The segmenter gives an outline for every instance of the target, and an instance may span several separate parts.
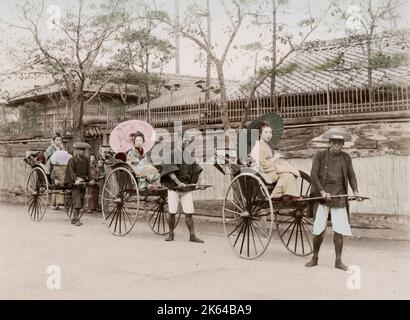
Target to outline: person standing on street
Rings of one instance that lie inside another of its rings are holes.
[[[69,188],[71,188],[72,195],[73,215],[72,214],[71,224],[75,224],[77,226],[81,226],[82,224],[80,221],[80,210],[82,210],[84,206],[84,199],[86,188],[86,184],[89,179],[89,159],[85,156],[86,150],[90,148],[89,144],[82,142],[78,142],[74,144],[74,156],[69,160],[66,168],[65,175],[64,184]]]
[[[324,199],[313,206],[314,219],[313,234],[313,256],[311,260],[304,265],[307,267],[312,267],[318,265],[318,256],[321,244],[323,240],[326,228],[328,216],[330,214],[334,233],[333,240],[335,248],[335,268],[347,271],[348,267],[342,263],[343,236],[352,236],[350,225],[349,208],[347,197],[333,197],[331,196],[348,195],[348,186],[350,185],[356,197],[360,200],[356,175],[353,169],[352,161],[350,155],[342,151],[344,143],[344,136],[332,134],[329,139],[329,145],[328,149],[317,152],[313,160],[311,172],[312,188],[311,196],[320,196]]]

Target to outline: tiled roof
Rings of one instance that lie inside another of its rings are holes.
[[[281,76],[276,77],[275,87],[277,93],[316,91],[334,88],[347,87],[363,87],[368,85],[367,55],[363,38],[356,37],[339,39],[328,41],[317,41],[306,44],[303,50],[296,51],[290,55],[283,68],[288,68],[289,72]],[[389,57],[399,63],[391,64],[387,67],[374,68],[372,72],[373,85],[410,83],[410,61],[409,57],[410,47],[410,31],[405,31],[394,34],[386,34],[376,37],[371,43],[371,50],[373,55],[381,54],[385,57]],[[270,95],[270,79],[268,79],[259,87],[258,94],[262,96]],[[230,97],[238,98],[244,96],[239,89],[231,88],[234,90],[229,92]]]

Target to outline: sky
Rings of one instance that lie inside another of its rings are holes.
[[[270,30],[266,28],[257,28],[251,25],[249,17],[243,23],[234,42],[224,69],[226,79],[235,80],[243,80],[253,72],[255,53],[239,49],[244,45],[257,41],[261,41],[266,44],[271,36]],[[0,0],[0,44],[2,48],[0,55],[0,75],[14,68],[7,51],[11,49],[22,49],[18,43],[19,39],[27,36],[27,32],[8,26],[4,21],[14,24],[19,24],[22,20],[14,1],[8,0]],[[313,17],[318,17],[329,4],[329,0],[288,0],[286,5],[280,7],[277,18],[278,23],[283,24],[286,31],[296,33],[298,30],[296,26],[297,22],[308,17],[308,3]],[[181,74],[200,76],[205,76],[205,69],[204,65],[196,61],[200,52],[197,46],[190,40],[181,37],[180,59],[181,63]],[[210,0],[211,10],[212,42],[216,47],[215,51],[220,56],[223,46],[228,39],[222,30],[229,24],[225,11],[221,5],[221,0]],[[325,22],[311,36],[309,40],[319,39],[324,40],[345,37],[346,23],[329,15]],[[45,15],[49,18],[57,14],[64,15],[76,1],[50,0],[45,0],[47,10]],[[400,28],[410,28],[410,23],[407,18],[410,14],[410,1],[404,0],[405,4],[401,7],[400,15],[396,25]],[[175,10],[173,0],[145,0],[149,1],[155,1],[157,8],[167,11],[172,15]],[[188,5],[205,6],[206,0],[180,0],[180,16],[184,16]],[[55,36],[55,30],[50,30],[47,26],[47,20],[44,18],[41,35],[44,39]],[[339,5],[342,9],[357,8],[359,0],[339,1]],[[162,71],[169,73],[175,73],[175,61],[171,61]],[[258,53],[259,60],[257,65],[263,64],[262,58],[268,53],[266,45],[263,50]],[[19,90],[19,81],[9,81],[7,85],[12,90]],[[373,0],[375,6],[384,0]],[[34,3],[39,4],[41,0],[30,0]],[[214,71],[212,77],[216,76]],[[229,4],[229,0],[224,1]]]

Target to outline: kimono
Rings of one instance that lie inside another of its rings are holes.
[[[255,145],[251,152],[251,156],[255,163],[254,169],[262,172],[268,176],[276,185],[271,195],[272,198],[279,198],[285,195],[295,196],[299,196],[296,178],[300,176],[299,170],[292,166],[289,162],[282,158],[279,152],[273,151],[265,141],[261,140],[255,143]]]
[[[160,185],[160,174],[156,168],[152,164],[148,158],[144,154],[144,150],[141,148],[131,148],[127,153],[126,162],[130,164],[136,174],[141,178],[139,183],[139,187],[146,188],[147,184]],[[143,181],[146,180],[146,182]]]

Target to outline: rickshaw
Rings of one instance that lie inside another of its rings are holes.
[[[26,202],[28,213],[31,219],[36,222],[40,222],[43,218],[51,201],[52,196],[62,196],[64,199],[64,207],[67,215],[71,220],[72,214],[72,209],[71,190],[63,184],[66,165],[53,165],[51,171],[41,160],[41,151],[27,151],[24,160],[31,168],[27,181],[26,188]],[[81,215],[84,213],[81,210]]]
[[[154,233],[160,235],[167,235],[168,231],[167,216],[168,212],[167,195],[168,188],[163,186],[150,190],[147,186],[145,178],[138,176],[133,166],[126,162],[126,156],[124,152],[117,152],[113,150],[115,148],[105,148],[100,156],[100,160],[104,162],[106,169],[106,176],[101,196],[102,210],[103,219],[107,227],[112,234],[116,236],[124,236],[131,232],[136,222],[140,216],[140,210],[143,210],[149,226]],[[141,125],[141,121],[135,120],[131,120],[118,125],[111,134],[110,140],[110,145],[114,145],[111,139],[114,135],[117,128],[127,128],[119,132],[120,138],[129,136],[129,132],[138,129]],[[212,186],[193,184],[187,185],[182,188],[176,187],[173,189],[184,192],[199,190],[203,190]],[[178,212],[175,227],[180,219],[180,212]],[[161,164],[155,166],[161,173]]]
[[[249,159],[242,160],[231,156],[231,150],[217,150],[216,155],[219,160],[214,164],[222,174],[231,176],[231,181],[224,198],[222,212],[223,225],[226,237],[236,254],[245,259],[254,259],[260,257],[267,249],[275,229],[285,248],[296,256],[309,256],[313,250],[312,238],[313,220],[311,206],[313,202],[320,199],[310,197],[311,185],[311,178],[306,172],[299,170],[300,175],[297,179],[299,194],[298,201],[287,202],[272,199],[270,195],[275,186],[274,182],[265,174],[253,168]],[[273,137],[270,143],[272,148],[276,146],[282,134],[283,124],[281,117],[275,114],[267,114],[256,119],[247,127],[248,151],[251,150],[252,144],[250,140],[252,129],[256,129],[263,122],[268,122],[273,129]],[[345,195],[350,200],[356,200],[356,198]]]

